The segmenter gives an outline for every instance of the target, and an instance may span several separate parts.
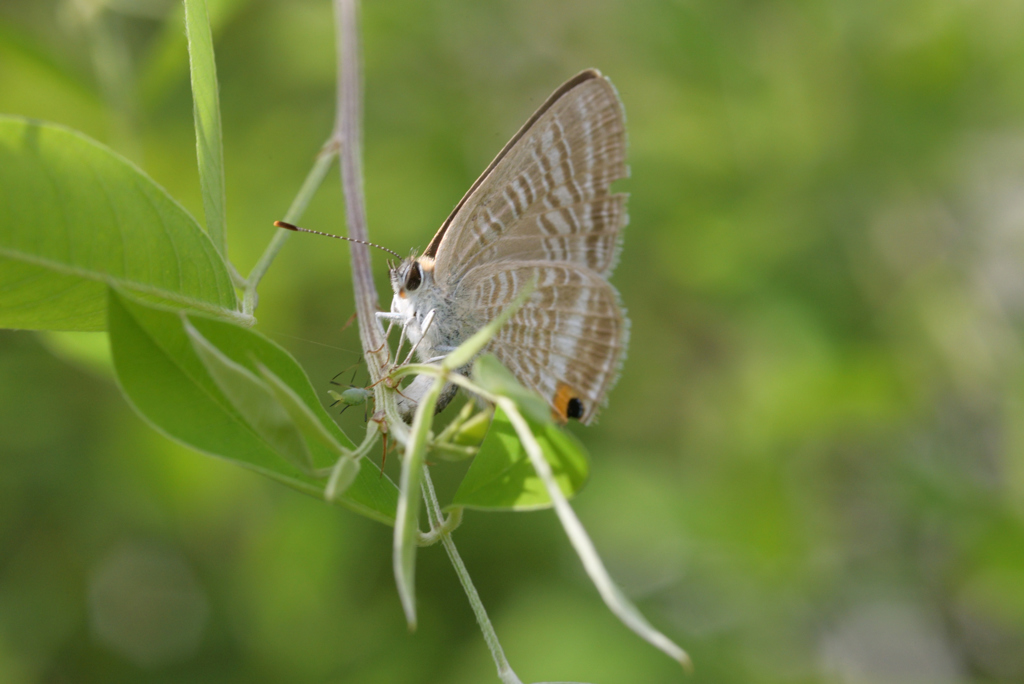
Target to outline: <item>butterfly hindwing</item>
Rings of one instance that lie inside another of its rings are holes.
[[[455,299],[464,304],[466,319],[489,320],[498,314],[523,286],[536,278],[536,288],[525,305],[498,331],[488,347],[523,384],[545,398],[560,419],[577,418],[587,424],[595,417],[608,390],[617,377],[628,341],[628,323],[620,308],[618,293],[606,280],[590,269],[571,263],[542,261],[510,262],[483,265],[470,271],[461,283]]]

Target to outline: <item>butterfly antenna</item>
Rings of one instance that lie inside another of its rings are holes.
[[[280,221],[275,221],[274,226],[293,231],[310,233],[339,239],[347,241],[361,244],[376,248],[389,253],[393,255],[401,261],[403,256],[394,251],[371,242],[350,238],[320,231],[302,228],[286,222]]]

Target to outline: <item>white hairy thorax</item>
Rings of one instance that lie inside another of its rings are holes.
[[[451,298],[434,280],[434,260],[428,256],[407,258],[389,273],[394,294],[391,306],[391,315],[381,318],[390,318],[401,325],[419,360],[425,362],[438,360],[471,335],[476,329],[467,329],[467,321],[459,315]],[[398,400],[399,411],[409,417],[434,380],[429,376],[419,376],[403,389]],[[457,388],[450,384],[444,389],[436,410],[441,411],[453,398]]]

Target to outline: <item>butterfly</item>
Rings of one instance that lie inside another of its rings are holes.
[[[421,255],[409,257],[389,270],[394,295],[390,311],[378,316],[402,323],[421,360],[442,357],[499,314],[529,281],[537,282],[526,303],[498,331],[487,347],[515,376],[521,384],[543,396],[560,422],[575,419],[591,424],[617,377],[627,348],[629,325],[616,290],[608,281],[619,255],[621,231],[627,222],[626,194],[609,192],[611,183],[627,176],[625,119],[622,105],[612,84],[597,70],[585,70],[559,87],[522,126],[460,200]],[[433,379],[422,375],[402,390],[399,409],[409,415]],[[450,384],[438,404],[438,412],[453,398],[456,387]]]

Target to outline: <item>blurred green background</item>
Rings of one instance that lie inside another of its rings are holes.
[[[366,181],[371,238],[401,252],[422,247],[483,167],[539,103],[562,81],[587,66],[609,74],[625,103],[630,135],[630,226],[614,280],[633,319],[630,355],[599,426],[574,429],[593,455],[591,482],[574,503],[614,575],[654,623],[691,652],[697,667],[692,678],[615,621],[589,584],[552,513],[468,515],[456,538],[513,665],[524,681],[903,684],[1024,681],[1024,4],[1016,0],[578,1],[365,1]],[[419,554],[419,632],[407,634],[392,579],[389,529],[167,441],[132,414],[103,362],[104,337],[4,332],[0,334],[0,682],[215,682],[474,683],[498,680],[469,608],[441,548]],[[0,111],[55,121],[86,132],[136,161],[196,216],[202,216],[181,8],[170,0],[4,0],[0,6]],[[255,263],[333,124],[334,24],[328,0],[212,0],[223,112],[232,259],[244,274]],[[297,355],[325,400],[329,379],[358,359],[356,333],[342,328],[353,311],[346,246],[305,235],[291,240],[262,285],[258,328]],[[342,231],[342,203],[335,173],[301,221],[319,230]],[[340,421],[356,437],[363,427],[356,408]],[[434,475],[450,487],[458,468],[439,464]],[[387,293],[384,258],[374,254],[378,282]]]

